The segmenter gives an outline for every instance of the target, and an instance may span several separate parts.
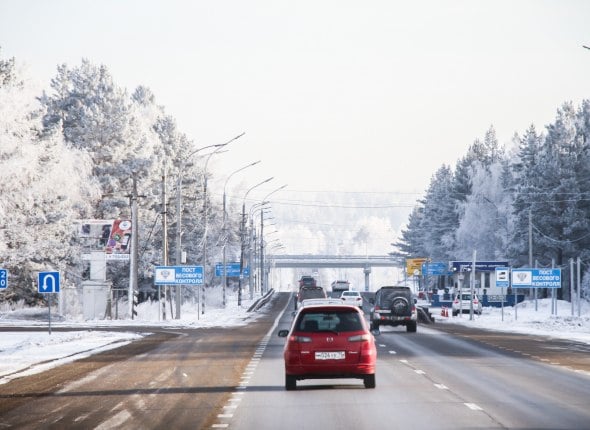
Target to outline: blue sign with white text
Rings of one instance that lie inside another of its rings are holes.
[[[512,284],[513,288],[561,288],[561,269],[548,269],[526,268],[522,268],[518,269],[512,269]]]
[[[38,293],[56,293],[60,291],[60,276],[59,272],[38,272]]]
[[[422,275],[425,276],[446,275],[448,272],[447,264],[443,262],[426,262],[422,264]]]
[[[4,289],[7,288],[8,284],[8,273],[6,269],[0,269],[0,289]]]
[[[156,266],[155,268],[154,285],[202,285],[204,281],[203,266]]]
[[[234,263],[226,263],[226,274],[225,272],[226,277],[239,277],[240,273],[240,263]],[[223,277],[223,263],[217,263],[215,267],[215,276],[219,277]],[[243,271],[243,276],[249,276],[249,268],[244,266]]]
[[[475,261],[475,268],[476,272],[494,272],[497,267],[504,267],[508,266],[508,261]],[[473,264],[473,262],[469,261],[451,261],[449,265],[450,270],[455,273],[466,272],[470,272]]]

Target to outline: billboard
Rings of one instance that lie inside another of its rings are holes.
[[[132,225],[130,220],[124,219],[116,219],[114,220],[80,220],[78,223],[78,236],[84,241],[88,248],[97,251],[102,250],[108,255],[124,257],[129,255],[131,244]]]

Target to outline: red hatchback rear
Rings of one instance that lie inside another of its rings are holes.
[[[282,337],[287,337],[287,342],[284,349],[285,371],[285,386],[287,390],[296,389],[296,380],[311,379],[352,378],[362,379],[366,388],[375,388],[375,376],[376,348],[374,338],[370,332],[360,310],[356,307],[343,305],[321,305],[302,308],[296,316],[290,331],[281,329],[278,334]]]

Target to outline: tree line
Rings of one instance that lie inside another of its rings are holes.
[[[9,288],[0,294],[0,300],[11,302],[23,301],[32,305],[44,300],[36,291],[37,271],[58,270],[64,275],[66,284],[77,285],[89,275],[88,263],[82,260],[83,254],[97,245],[98,238],[80,239],[75,226],[80,220],[91,219],[99,220],[130,219],[130,198],[133,174],[138,180],[138,220],[139,248],[139,286],[152,286],[153,265],[162,264],[163,241],[162,212],[166,211],[169,221],[168,235],[176,237],[177,219],[181,219],[183,248],[187,256],[187,265],[205,264],[202,238],[206,227],[209,244],[219,244],[223,234],[229,236],[228,256],[235,252],[239,220],[229,219],[227,228],[222,230],[219,203],[205,196],[203,189],[206,173],[198,154],[186,159],[195,149],[193,143],[178,127],[174,118],[159,104],[149,88],[139,85],[131,94],[116,84],[106,66],[84,60],[77,66],[60,65],[48,88],[39,92],[13,59],[0,58],[0,237],[0,266],[9,271]],[[117,287],[128,285],[129,271],[125,263],[108,263],[107,278]],[[176,179],[181,173],[183,204],[180,218],[176,212]],[[164,175],[169,192],[165,206],[161,200]],[[206,264],[221,260],[216,252],[208,252]],[[171,247],[170,264],[174,264],[176,251]],[[203,213],[205,206],[211,209]]]
[[[541,131],[531,124],[523,134],[515,134],[507,147],[499,144],[493,125],[482,139],[476,139],[463,157],[459,158],[454,167],[443,165],[432,176],[424,197],[417,202],[398,240],[392,244],[395,248],[392,254],[404,257],[428,257],[434,261],[471,260],[474,249],[480,261],[508,261],[512,267],[529,267],[532,249],[532,264],[538,267],[560,267],[567,270],[570,258],[581,257],[587,275],[590,252],[590,149],[588,140],[590,136],[590,100],[584,100],[579,107],[568,101],[557,109],[555,120]]]

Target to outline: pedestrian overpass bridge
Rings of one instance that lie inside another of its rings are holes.
[[[267,260],[270,269],[291,268],[317,269],[326,268],[358,268],[363,269],[365,276],[365,291],[369,291],[369,276],[373,267],[381,267],[402,268],[406,266],[404,261],[389,255],[326,255],[294,254],[290,255],[284,254],[276,254],[272,255],[266,255],[265,259]]]

